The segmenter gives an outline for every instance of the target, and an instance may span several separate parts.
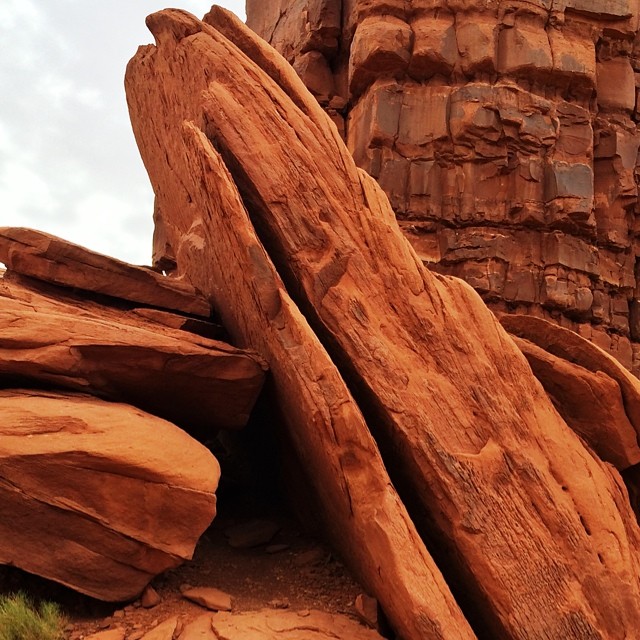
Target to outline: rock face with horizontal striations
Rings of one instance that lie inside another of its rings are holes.
[[[5,277],[0,282],[0,385],[43,384],[61,387],[131,404],[178,424],[193,432],[206,434],[221,428],[240,428],[244,426],[264,381],[266,365],[256,354],[240,350],[227,344],[154,322],[142,313],[103,304],[71,295],[63,290],[41,288],[34,282]]]
[[[119,601],[137,597],[153,577],[191,558],[197,541],[215,516],[219,465],[212,453],[185,432],[210,440],[218,429],[236,429],[244,427],[265,379],[266,363],[256,354],[207,337],[221,334],[221,327],[210,321],[211,304],[186,282],[109,258],[40,232],[7,228],[0,230],[0,257],[9,268],[0,272],[0,564],[10,564],[102,600]]]
[[[404,640],[474,637],[447,589],[451,584],[480,637],[624,640],[640,626],[640,533],[619,475],[582,444],[551,404],[520,351],[474,291],[458,279],[429,273],[400,231],[387,197],[371,178],[358,169],[328,118],[284,61],[224,11],[214,7],[203,22],[177,9],[160,12],[147,18],[157,45],[140,48],[127,70],[126,89],[134,131],[156,194],[156,260],[166,251],[182,274],[224,311],[228,330],[269,358],[275,388],[291,438],[310,473],[330,532]],[[376,436],[387,469],[423,535],[430,540],[446,582],[438,576],[387,485],[370,431]],[[390,38],[362,39],[364,43],[404,43],[404,25],[389,19]],[[392,57],[381,56],[379,65],[391,65]],[[396,547],[403,528],[407,541]]]
[[[281,0],[277,2],[247,1],[248,24],[285,56],[337,125],[359,167],[375,177],[388,195],[401,226],[421,259],[435,270],[463,278],[479,292],[494,311],[539,315],[577,330],[636,372],[640,372],[640,311],[637,263],[640,252],[637,217],[640,212],[636,171],[639,144],[637,90],[640,61],[638,54],[638,3],[631,0],[596,2],[591,0],[506,2],[470,0]]]
[[[210,524],[216,513],[216,490],[220,472],[217,461],[208,450],[172,424],[131,407],[82,395],[15,389],[0,392],[0,561],[61,583],[90,596],[111,602],[136,598],[153,577],[191,558],[198,538]]]
[[[0,228],[0,259],[12,272],[22,274],[45,282],[108,296],[118,299],[159,308],[209,318],[211,311],[210,304],[187,283],[168,277],[150,269],[131,265],[97,253],[46,233],[24,228]]]

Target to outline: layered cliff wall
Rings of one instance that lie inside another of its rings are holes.
[[[640,330],[637,159],[640,142],[636,97],[640,66],[637,0],[538,0],[501,2],[486,0],[283,0],[268,2],[247,0],[248,24],[285,55],[336,123],[358,164],[377,179],[389,196],[402,227],[423,260],[435,270],[461,277],[474,286],[497,313],[527,313],[553,320],[580,333],[617,357],[626,366],[640,372]]]

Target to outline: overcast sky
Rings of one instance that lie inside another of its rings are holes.
[[[0,0],[0,226],[25,226],[49,232],[103,253],[137,264],[150,264],[151,254],[153,195],[130,127],[123,86],[125,67],[139,45],[154,42],[144,23],[145,16],[168,5],[152,0]],[[201,17],[209,10],[211,3],[193,0],[176,0],[175,6]],[[230,9],[244,20],[244,0],[221,0],[217,3]]]

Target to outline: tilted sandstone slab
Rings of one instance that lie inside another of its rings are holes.
[[[513,335],[526,340],[555,356],[595,374],[604,374],[618,385],[621,401],[626,415],[635,432],[636,436],[640,436],[640,381],[616,360],[594,344],[572,331],[537,317],[521,315],[506,315],[501,317],[500,321],[507,331]],[[615,398],[606,397],[606,400],[613,404]]]
[[[636,372],[640,372],[640,301],[635,265],[640,251],[637,229],[639,206],[636,169],[640,141],[637,74],[640,66],[637,43],[639,8],[636,1],[597,2],[593,0],[502,2],[471,0],[281,0],[275,2],[247,1],[247,23],[285,56],[343,133],[358,165],[376,178],[390,198],[403,230],[423,260],[437,270],[466,279],[495,310],[541,315],[590,330],[590,338]],[[566,249],[558,255],[545,250],[555,236]],[[331,16],[339,10],[343,13],[338,35]],[[461,244],[474,249],[473,253],[457,251]]]
[[[255,232],[229,172],[197,123],[202,121],[201,109],[191,92],[200,93],[205,75],[243,54],[216,31],[183,11],[164,11],[147,18],[159,46],[142,47],[129,64],[125,81],[132,122],[140,149],[156,192],[156,251],[163,250],[167,241],[181,271],[210,297],[237,343],[256,349],[268,359],[283,420],[300,462],[308,473],[330,535],[355,572],[377,596],[394,626],[404,640],[470,639],[474,637],[392,485],[377,448],[362,415],[331,359],[290,297]],[[298,82],[294,73],[283,67],[277,54],[227,14],[216,12],[242,43],[285,81]],[[263,80],[263,75],[254,64],[250,70]],[[215,53],[215,65],[203,65]],[[190,201],[195,205],[184,209],[183,204]],[[166,153],[172,158],[170,167],[166,161]],[[190,215],[176,215],[181,209]]]
[[[460,577],[485,634],[502,638],[621,639],[636,631],[640,623],[638,529],[620,478],[583,447],[552,406],[521,353],[475,293],[461,281],[429,274],[401,234],[387,198],[364,173],[359,172],[331,123],[281,59],[263,47],[220,9],[205,17],[264,67],[265,73],[218,32],[181,11],[160,12],[147,19],[158,44],[141,49],[128,67],[126,85],[134,131],[157,197],[156,215],[179,267],[199,289],[212,295],[223,281],[231,308],[224,322],[267,355],[287,414],[297,413],[299,428],[309,411],[308,399],[292,393],[292,354],[311,354],[317,368],[322,351],[311,351],[309,331],[301,342],[290,338],[304,335],[257,241],[248,244],[242,206],[221,159],[228,168],[279,272],[354,390],[404,492],[431,524],[424,531],[448,548],[451,573]],[[387,572],[378,544],[369,541],[371,556],[357,548],[358,537],[347,553],[403,638],[458,637],[433,627],[430,635],[416,635],[416,617],[371,572],[371,561]],[[349,492],[351,516],[333,508],[326,512],[344,536],[363,525],[354,515],[367,513],[372,494]],[[229,255],[242,256],[246,276],[248,263],[262,287],[261,300],[270,300],[257,327],[255,281],[228,281]],[[337,441],[364,438],[355,421],[338,433],[335,419],[331,427]],[[326,363],[323,384],[335,401],[339,380]],[[332,465],[347,462],[335,446],[325,453]],[[349,452],[347,469],[369,480]],[[301,439],[320,429],[317,422],[294,437]],[[308,466],[311,455],[303,444],[298,451]],[[392,589],[407,588],[403,573]],[[328,489],[326,469],[317,476]],[[368,445],[364,458],[376,459]],[[241,255],[239,245],[251,250]]]
[[[588,443],[601,459],[612,464],[621,471],[640,462],[640,451],[637,434],[627,415],[619,384],[602,370],[593,371],[554,355],[526,339],[511,336],[528,361],[534,374],[542,384],[553,403],[568,425]],[[602,352],[608,358],[612,357]]]
[[[13,565],[105,601],[120,601],[136,597],[153,577],[191,558],[197,540],[215,516],[219,465],[210,452],[174,425],[123,404],[111,403],[86,396],[23,390],[1,390],[0,403],[0,563]]]
[[[108,257],[44,232],[23,228],[6,228],[0,228],[0,260],[9,270],[47,282],[105,295],[133,302],[205,317],[209,317],[211,312],[210,304],[189,284],[161,274],[148,268],[136,266]]]
[[[220,428],[242,428],[246,422],[264,381],[266,365],[257,355],[225,344],[153,322],[136,313],[64,295],[60,290],[48,293],[23,286],[7,277],[0,280],[0,381],[5,385],[37,383],[79,391],[131,404],[199,433],[207,433]]]

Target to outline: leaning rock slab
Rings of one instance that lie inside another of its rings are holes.
[[[591,371],[579,365],[552,354],[532,342],[516,336],[511,337],[528,360],[534,374],[542,384],[557,409],[569,426],[585,440],[601,459],[612,464],[620,471],[640,462],[640,449],[637,435],[627,416],[620,388],[617,382],[602,371]],[[607,353],[603,352],[604,357],[611,358]]]
[[[210,452],[174,425],[123,404],[110,403],[86,396],[19,390],[2,390],[0,398],[0,563],[12,565],[68,586],[80,592],[109,602],[136,598],[153,577],[191,558],[196,542],[215,516],[219,464]]]
[[[501,317],[500,322],[510,334],[529,341],[556,357],[579,366],[588,371],[605,375],[616,383],[622,396],[622,403],[628,419],[636,433],[640,436],[640,381],[614,358],[597,346],[574,332],[538,317],[522,315],[506,315]]]
[[[174,250],[179,269],[202,283],[201,289],[213,301],[230,333],[241,344],[251,346],[269,359],[276,398],[283,410],[283,422],[297,452],[313,482],[333,539],[370,591],[378,596],[399,635],[408,640],[447,637],[468,640],[475,638],[398,497],[362,415],[329,356],[290,297],[257,236],[223,162],[204,145],[204,134],[193,125],[186,91],[181,80],[161,71],[174,68],[169,52],[176,33],[194,34],[194,18],[182,12],[172,11],[152,15],[147,21],[161,28],[160,40],[167,42],[169,51],[143,46],[127,68],[126,86],[133,126],[144,161],[152,177],[158,205],[155,213],[157,260],[168,245]],[[228,13],[220,16],[252,55],[260,57],[283,82],[299,83],[292,69],[283,67],[276,54]],[[205,68],[201,56],[193,57],[181,44],[179,53],[190,60],[183,71],[189,87],[192,79],[199,81]],[[241,53],[229,43],[214,64],[216,70]],[[183,42],[207,46],[205,34],[198,33]],[[184,217],[174,215],[190,199],[195,206],[183,208]],[[245,79],[255,75],[257,68],[245,73]],[[158,88],[165,88],[169,93],[159,97]],[[205,24],[195,28],[213,32]],[[172,157],[173,172],[165,161]]]
[[[0,260],[12,271],[51,283],[66,286],[162,308],[207,317],[211,314],[210,304],[189,284],[163,275],[148,268],[136,266],[108,257],[44,232],[23,228],[6,228],[0,228]]]
[[[245,202],[270,257],[359,400],[384,451],[388,468],[397,471],[396,484],[426,520],[422,530],[447,551],[446,562],[482,619],[482,636],[516,640],[524,638],[624,639],[640,626],[638,528],[617,475],[590,454],[553,408],[525,360],[481,300],[461,281],[428,273],[401,234],[387,199],[367,175],[357,170],[331,123],[288,71],[219,10],[212,10],[204,25],[184,13],[165,10],[147,19],[158,45],[141,49],[128,67],[127,90],[133,124],[180,270],[213,299],[229,259],[216,266],[223,236],[227,252],[256,268],[270,287],[270,318],[282,334],[266,338],[275,388],[283,391],[293,378],[290,353],[303,351],[292,339],[285,356],[277,343],[287,329],[286,298],[270,277],[268,262],[255,244],[251,262],[237,248],[241,231],[246,232]],[[410,575],[390,580],[388,559],[377,557],[375,566],[361,566],[367,589],[378,597],[399,635],[408,638],[417,631],[405,623],[426,620],[393,595],[416,584]],[[332,440],[349,443],[349,455],[338,459],[342,466],[370,482],[369,469],[356,463],[355,443],[361,427],[352,419],[344,437],[335,427]],[[350,494],[351,518],[332,519],[346,539],[362,500],[372,503],[372,495]],[[246,318],[252,317],[250,339],[256,339],[255,302],[245,300],[232,327],[244,334]],[[301,395],[287,398],[287,410],[303,416]],[[442,626],[433,626],[415,639],[448,637]],[[264,68],[254,64],[221,34],[228,34]],[[237,301],[250,284],[231,283]],[[388,519],[363,524],[371,539],[374,524],[388,525]],[[359,549],[351,549],[346,558],[366,560]],[[318,475],[327,490],[329,464]],[[419,556],[404,545],[407,561]],[[329,388],[328,375],[322,376],[323,388]],[[375,583],[374,571],[387,580]]]

